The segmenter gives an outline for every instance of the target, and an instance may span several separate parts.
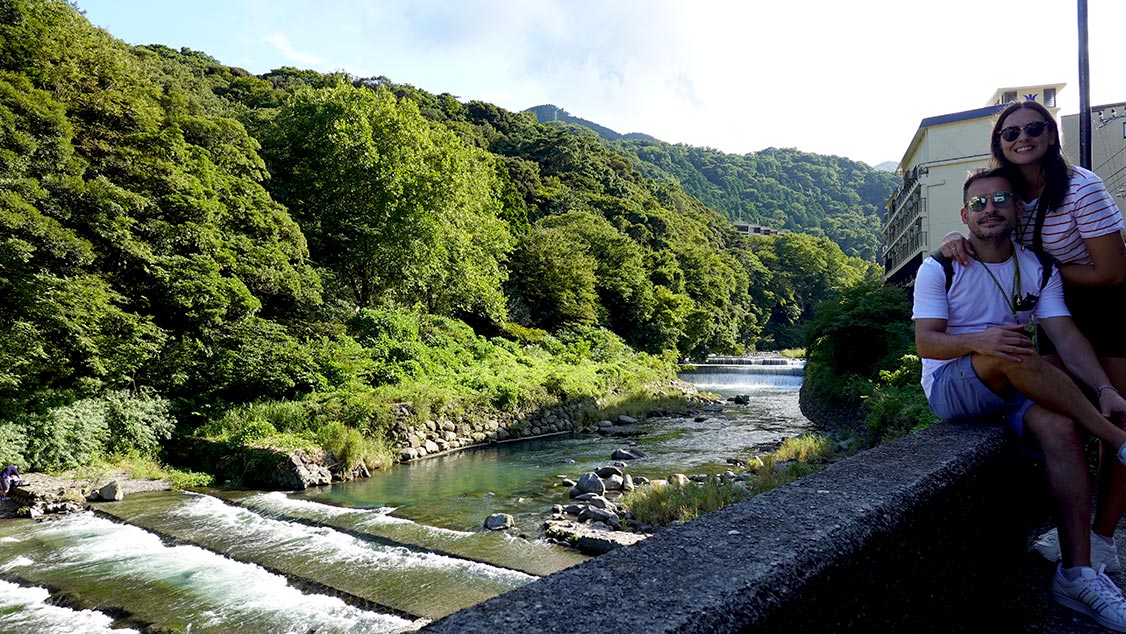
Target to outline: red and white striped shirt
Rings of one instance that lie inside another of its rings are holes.
[[[1122,231],[1124,225],[1122,214],[1100,178],[1094,172],[1072,165],[1068,189],[1061,205],[1046,216],[1042,231],[1042,244],[1045,252],[1061,263],[1092,265],[1093,261],[1084,240]],[[1025,211],[1019,220],[1016,235],[1020,243],[1030,247],[1033,243],[1034,221],[1038,198],[1024,204]]]

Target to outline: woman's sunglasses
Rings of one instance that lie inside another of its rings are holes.
[[[995,208],[1004,208],[1009,206],[1013,201],[1013,194],[1009,192],[999,192],[986,196],[978,196],[970,199],[965,203],[968,209],[975,212],[979,212],[983,210],[988,202],[992,201]]]
[[[1049,125],[1045,122],[1041,121],[1037,121],[1021,126],[1011,126],[1003,128],[998,134],[1004,141],[1009,142],[1015,141],[1019,137],[1022,130],[1030,137],[1035,138],[1041,136]]]

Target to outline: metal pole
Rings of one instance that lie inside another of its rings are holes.
[[[1087,0],[1077,0],[1078,28],[1080,109],[1079,116],[1079,152],[1080,166],[1086,169],[1091,169],[1091,109],[1090,105],[1087,12]]]

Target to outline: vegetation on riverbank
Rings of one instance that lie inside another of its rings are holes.
[[[730,504],[742,501],[816,472],[843,454],[831,439],[822,434],[804,434],[797,437],[786,439],[777,449],[762,456],[749,456],[745,479],[717,476],[709,478],[702,482],[690,482],[681,486],[640,487],[622,497],[620,504],[629,510],[639,524],[657,527],[686,522]]]
[[[863,446],[871,446],[894,439],[938,421],[930,410],[920,385],[921,363],[915,351],[910,301],[907,291],[901,287],[863,284],[853,290],[819,306],[806,332],[807,357],[801,394],[802,411],[811,420],[826,429],[857,437]]]

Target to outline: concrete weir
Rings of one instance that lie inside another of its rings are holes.
[[[794,632],[897,632],[1018,631],[1022,617],[1008,595],[1027,549],[1029,523],[1046,509],[1036,470],[1018,454],[1000,426],[940,424],[833,464],[819,473],[658,534],[634,546],[619,549],[438,620],[422,630],[435,633],[498,632],[571,632],[582,630],[640,633]]]

